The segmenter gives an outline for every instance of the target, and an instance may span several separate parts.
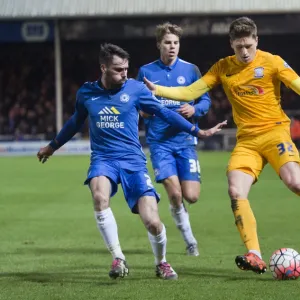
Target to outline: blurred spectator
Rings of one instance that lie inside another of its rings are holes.
[[[294,142],[297,148],[300,148],[300,120],[293,117],[291,119],[291,135],[292,139]]]
[[[11,135],[20,140],[30,136],[42,135],[48,139],[52,138],[56,133],[55,87],[53,45],[52,43],[25,43],[21,44],[1,44],[0,71],[0,135]],[[77,89],[85,82],[96,80],[99,76],[98,53],[100,43],[105,41],[75,42],[62,41],[63,108],[63,123],[71,116],[74,110]],[[219,59],[232,53],[226,36],[203,36],[199,38],[186,38],[181,48],[181,58],[190,61],[198,66],[203,74]],[[128,73],[129,77],[135,78],[137,71],[141,65],[157,58],[158,51],[153,43],[153,39],[124,39],[108,41],[125,48],[131,55],[131,61],[130,68]],[[227,128],[234,128],[231,106],[222,88],[218,87],[211,91],[212,106],[208,114],[199,121],[200,127],[205,128],[213,126],[217,123],[226,119],[228,123]],[[281,43],[274,46],[274,41],[273,37],[263,36],[261,42],[262,50],[275,52],[288,60],[289,64],[300,74],[300,63],[298,59],[297,51],[291,51],[289,42],[293,37],[280,36]],[[283,86],[282,91],[282,106],[292,117],[300,108],[299,96],[292,91]],[[88,135],[88,127],[87,122],[82,130],[83,135]],[[139,129],[144,130],[142,118],[139,124]],[[298,120],[294,121],[291,130],[295,130]]]

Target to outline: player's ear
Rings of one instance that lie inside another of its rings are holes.
[[[101,73],[104,73],[102,74],[106,73],[106,71],[107,69],[105,64],[101,64],[100,67]]]
[[[158,43],[156,44],[158,49],[159,51],[161,47],[160,44],[160,43],[156,42]]]
[[[233,41],[234,40],[230,39],[230,45],[232,49],[234,49],[233,45]]]

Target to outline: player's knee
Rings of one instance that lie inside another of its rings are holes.
[[[151,234],[156,236],[157,235],[160,233],[161,229],[161,221],[158,219],[151,219],[153,220],[148,220],[145,224],[146,228]]]
[[[234,184],[230,184],[228,189],[228,193],[231,200],[236,199],[242,198],[243,196],[242,190],[235,185]]]
[[[170,196],[169,194],[169,198],[171,203],[173,207],[178,208],[181,206],[182,200],[182,194],[180,190],[174,190]]]
[[[185,195],[184,199],[190,204],[196,203],[198,201],[199,195],[200,194],[187,194],[189,195]]]
[[[100,211],[108,208],[109,206],[109,197],[102,192],[100,191],[94,191],[93,193],[93,197],[95,209],[96,211]]]
[[[300,193],[300,179],[292,178],[291,178],[285,182],[289,189],[295,193],[298,194]]]

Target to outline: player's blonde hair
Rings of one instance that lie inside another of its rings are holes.
[[[156,32],[155,30],[156,39],[157,43],[160,43],[163,39],[166,34],[172,34],[176,35],[180,39],[183,33],[183,29],[177,25],[166,22],[167,23],[160,24],[156,26]]]
[[[254,21],[251,19],[247,17],[240,17],[232,22],[230,25],[229,34],[231,40],[233,40],[246,37],[250,37],[256,38],[257,36],[257,27]]]

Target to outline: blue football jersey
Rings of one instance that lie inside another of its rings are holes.
[[[187,86],[198,80],[202,76],[198,68],[198,67],[181,59],[177,58],[173,65],[167,66],[159,59],[140,68],[137,78],[137,80],[142,81],[144,77],[156,84],[172,87],[173,86]],[[166,122],[156,116],[152,116],[144,120],[146,129],[146,139],[148,144],[163,143],[166,145],[175,146],[181,145],[183,146],[194,145],[197,143],[197,139],[188,133],[180,131],[176,128],[172,127]],[[207,92],[198,99],[194,99],[200,103],[194,105],[195,101],[190,102],[190,104],[195,106],[195,114],[193,119],[200,117],[206,114],[211,104],[209,96]],[[162,105],[174,111],[177,111],[181,105],[187,103],[161,97],[157,97]]]
[[[65,123],[62,129],[55,139],[50,144],[54,149],[58,149],[62,145],[72,138],[84,123],[85,119],[88,118],[89,124],[90,138],[92,154],[91,155],[91,165],[94,162],[98,164],[100,160],[117,160],[122,169],[137,170],[145,166],[146,159],[139,141],[138,128],[139,110],[159,116],[171,124],[179,130],[183,130],[197,136],[199,128],[194,126],[175,113],[161,105],[158,100],[146,86],[142,83],[133,79],[128,79],[121,88],[114,90],[105,89],[99,85],[99,81],[91,82],[87,82],[78,90],[74,115]]]

